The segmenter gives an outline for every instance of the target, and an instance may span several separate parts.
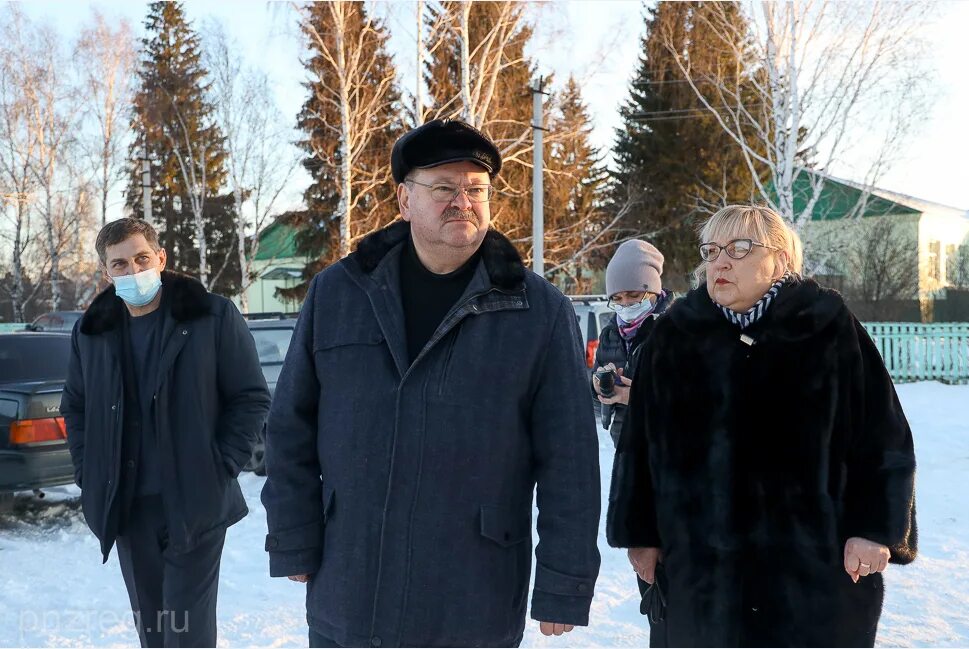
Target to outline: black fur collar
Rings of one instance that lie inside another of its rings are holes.
[[[488,230],[480,248],[483,261],[490,277],[495,286],[508,290],[516,290],[522,287],[525,277],[525,267],[519,254],[510,241],[503,235],[494,230]],[[410,223],[403,221],[397,221],[365,237],[360,241],[355,252],[350,255],[364,273],[370,274],[392,248],[410,237]]]
[[[823,288],[811,279],[801,279],[784,285],[763,318],[745,331],[756,338],[760,333],[773,338],[785,340],[798,340],[817,333],[847,308],[841,296],[834,290]],[[669,316],[678,327],[696,333],[709,330],[713,327],[737,328],[727,320],[710,298],[705,283],[686,295],[684,299],[678,300],[669,311]]]
[[[174,320],[182,322],[199,318],[210,313],[208,293],[199,281],[189,276],[169,271],[162,271],[163,300],[169,304]],[[123,319],[125,307],[122,300],[116,297],[113,283],[99,294],[85,312],[81,320],[80,331],[86,335],[97,335],[113,329]]]

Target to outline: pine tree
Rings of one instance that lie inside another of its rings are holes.
[[[495,184],[500,194],[491,202],[492,226],[501,231],[517,244],[526,260],[531,259],[531,131],[532,103],[527,92],[536,67],[525,54],[525,48],[532,35],[532,30],[522,18],[524,2],[504,2],[472,2],[469,21],[469,49],[471,53],[471,74],[476,75],[484,66],[479,58],[486,53],[481,41],[488,39],[502,44],[500,69],[490,68],[494,87],[489,100],[482,96],[473,110],[479,114],[480,127],[497,145],[503,156],[503,168]],[[464,109],[461,98],[460,41],[456,31],[463,2],[446,1],[428,7],[426,23],[430,25],[446,24],[447,28],[434,30],[427,44],[428,58],[424,68],[430,104],[425,118],[461,117]],[[492,44],[489,55],[495,56],[498,45]]]
[[[302,163],[313,179],[304,193],[306,209],[292,214],[288,221],[298,229],[297,248],[313,259],[303,271],[304,283],[279,293],[290,299],[302,299],[311,278],[318,272],[341,257],[340,237],[344,160],[341,144],[344,132],[351,132],[353,156],[349,164],[349,185],[351,192],[348,226],[351,246],[365,235],[390,223],[397,216],[396,189],[390,175],[390,155],[394,142],[404,131],[404,110],[392,59],[387,49],[388,32],[383,22],[368,16],[364,3],[344,2],[338,6],[327,3],[308,3],[302,18],[302,31],[312,54],[305,64],[312,78],[306,85],[309,95],[298,117],[297,126],[306,134],[298,145],[308,154]],[[356,121],[348,126],[343,123],[339,103],[332,98],[332,90],[338,86],[340,73],[335,54],[339,49],[337,36],[344,45],[345,63],[343,71],[351,85],[348,101],[348,114]],[[353,61],[359,61],[358,67],[351,69]]]
[[[680,72],[668,48],[668,43],[689,59],[695,77],[702,78],[704,71],[735,70],[739,79],[750,72],[748,62],[738,60],[722,46],[722,38],[710,32],[711,24],[703,16],[711,8],[703,2],[661,2],[646,16],[646,30],[638,68],[630,87],[629,97],[620,109],[623,125],[616,132],[613,202],[615,210],[633,200],[623,225],[647,238],[665,254],[664,284],[680,291],[688,287],[688,275],[699,262],[695,229],[700,219],[724,204],[751,201],[753,182],[742,154],[698,99]],[[736,38],[745,38],[749,29],[737,3],[727,3],[728,14],[734,22]]]
[[[588,293],[593,283],[589,271],[602,269],[608,259],[607,248],[615,236],[609,230],[610,215],[605,208],[608,172],[603,163],[603,154],[590,142],[593,125],[576,79],[570,77],[563,90],[552,98],[556,109],[548,124],[548,142],[544,205],[545,233],[545,263],[550,275],[566,293]]]
[[[176,270],[207,278],[210,289],[229,295],[238,290],[238,262],[234,254],[234,235],[231,194],[220,194],[226,177],[224,139],[215,122],[212,108],[206,100],[206,70],[202,67],[199,38],[187,20],[182,3],[157,1],[149,5],[140,71],[140,84],[134,99],[132,126],[135,137],[130,148],[131,170],[127,192],[127,204],[135,217],[143,218],[141,158],[146,147],[150,164],[152,185],[152,221],[158,226],[161,243],[168,253],[169,266]],[[207,268],[200,268],[200,248],[193,205],[201,205]]]

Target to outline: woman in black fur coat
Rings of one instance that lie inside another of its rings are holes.
[[[609,545],[630,549],[630,559],[638,573],[650,582],[657,560],[663,564],[667,578],[665,619],[670,646],[873,646],[883,599],[882,573],[889,563],[909,564],[916,554],[914,490],[915,462],[911,432],[884,364],[870,338],[837,293],[800,278],[801,246],[797,236],[776,213],[766,208],[731,206],[716,213],[702,228],[700,284],[658,321],[640,359],[615,460],[607,521]]]

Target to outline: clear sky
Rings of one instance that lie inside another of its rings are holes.
[[[542,4],[537,32],[530,53],[544,74],[552,72],[560,83],[572,73],[579,79],[596,126],[594,136],[598,145],[608,149],[618,122],[618,107],[626,95],[628,82],[636,66],[643,27],[643,4],[637,0],[573,0]],[[969,1],[951,0],[942,4],[928,31],[932,61],[938,73],[938,99],[896,165],[878,182],[881,187],[933,201],[969,209],[969,73],[965,72],[969,56]],[[304,72],[299,60],[302,45],[289,4],[246,0],[188,0],[186,10],[197,29],[210,18],[223,21],[229,34],[241,43],[240,55],[266,71],[275,82],[277,97],[284,114],[295,117],[304,98]],[[32,19],[52,21],[65,36],[73,35],[88,18],[92,5],[109,17],[128,18],[140,34],[147,4],[131,1],[89,2],[65,1],[30,1],[20,5]],[[414,44],[416,2],[398,1],[378,5],[391,30],[391,46],[406,89],[411,89],[416,78]],[[296,181],[290,198],[295,201],[306,181],[304,176]]]

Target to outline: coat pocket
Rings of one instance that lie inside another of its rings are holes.
[[[493,506],[481,506],[481,535],[498,546],[490,566],[500,585],[494,592],[499,601],[507,601],[511,606],[505,611],[516,616],[520,608],[522,613],[530,575],[530,546],[531,522],[530,508],[516,508]]]
[[[389,349],[382,334],[378,331],[354,331],[325,337],[315,342],[313,352],[316,376],[320,386],[321,400],[319,406],[321,410],[339,412],[339,408],[355,397],[366,394],[376,385],[383,385],[386,377],[392,373],[393,364]],[[346,422],[338,422],[339,427],[345,426]]]
[[[518,511],[508,507],[490,506],[481,506],[481,524],[480,531],[481,535],[493,541],[503,547],[510,547],[529,539],[531,531],[531,519],[529,510]]]

